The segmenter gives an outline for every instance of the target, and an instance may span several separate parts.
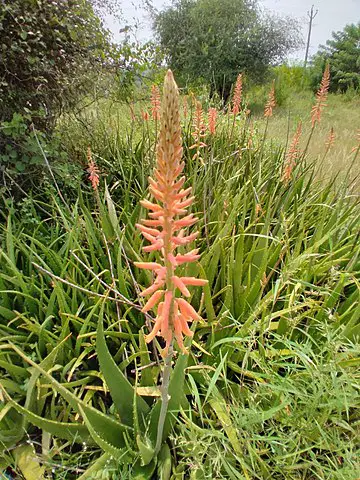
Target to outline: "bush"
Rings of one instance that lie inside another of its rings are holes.
[[[14,113],[11,121],[0,123],[0,183],[13,192],[19,194],[23,189],[28,190],[34,185],[39,186],[47,179],[46,172],[46,163],[51,164],[54,172],[58,176],[60,185],[77,189],[82,171],[81,164],[68,161],[68,156],[61,144],[59,137],[54,133],[50,136],[43,132],[36,130],[30,125],[31,115]]]
[[[90,0],[36,0],[3,0],[0,5],[0,166],[2,184],[14,186],[14,179],[21,189],[29,188],[35,177],[37,186],[44,177],[42,170],[44,159],[34,132],[36,128],[38,138],[43,145],[50,160],[63,162],[65,155],[61,150],[59,141],[53,137],[53,130],[57,119],[63,112],[74,108],[89,90],[96,76],[102,73],[104,66],[111,63],[112,51],[109,34],[103,27],[101,21],[94,11]]]
[[[267,82],[261,85],[251,84],[247,96],[250,110],[257,113],[263,112],[263,107],[267,100],[268,94],[271,88],[272,81],[275,80],[275,93],[277,106],[286,106],[290,98],[295,94],[299,94],[306,95],[306,91],[310,91],[311,84],[309,71],[298,65],[290,65],[284,64],[272,68],[269,72]]]
[[[87,91],[94,67],[102,65],[110,49],[109,36],[102,26],[100,20],[94,13],[90,3],[85,0],[74,0],[54,1],[40,0],[35,2],[30,0],[4,0],[0,8],[0,32],[1,36],[0,47],[0,120],[9,122],[15,112],[22,114],[31,112],[35,126],[44,130],[53,124],[58,114],[78,101],[79,94]]]

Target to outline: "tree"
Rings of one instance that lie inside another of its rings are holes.
[[[259,9],[257,0],[178,0],[174,0],[171,6],[155,14],[154,19],[154,28],[161,46],[166,53],[169,66],[175,71],[182,81],[203,82],[210,84],[212,93],[216,91],[226,100],[230,93],[231,87],[239,72],[243,72],[254,80],[261,81],[267,72],[269,66],[279,63],[290,52],[299,46],[300,41],[298,24],[289,18],[281,18],[262,13]]]
[[[121,0],[89,0],[95,12],[100,18],[104,19],[108,15],[109,15],[117,19],[122,19]]]
[[[313,64],[315,72],[314,79],[314,83],[320,79],[325,63],[329,60],[331,69],[331,90],[335,91],[339,90],[344,91],[351,87],[356,89],[360,87],[360,22],[357,24],[350,24],[345,26],[344,31],[332,32],[332,39],[328,40],[325,46],[321,45],[319,51],[315,56],[313,60]]]

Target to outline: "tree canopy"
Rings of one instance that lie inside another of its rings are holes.
[[[282,18],[263,13],[259,8],[257,0],[177,0],[173,0],[172,5],[154,15],[154,28],[161,46],[166,54],[168,63],[182,81],[205,82],[212,85],[212,91],[218,91],[225,100],[230,92],[231,86],[239,72],[243,72],[256,81],[262,81],[270,65],[277,64],[293,50],[299,46],[300,40],[298,24],[289,18]]]
[[[350,24],[345,26],[344,31],[332,32],[332,39],[328,40],[325,46],[320,46],[319,51],[313,60],[314,67],[317,74],[315,79],[316,83],[321,76],[321,74],[325,63],[329,60],[331,69],[331,89],[334,91],[339,90],[344,91],[351,87],[355,88],[360,88],[360,22],[357,24]]]

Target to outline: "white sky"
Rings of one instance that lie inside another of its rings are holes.
[[[326,40],[330,38],[332,31],[342,30],[345,25],[349,23],[356,23],[360,22],[360,0],[260,0],[260,4],[269,11],[282,15],[287,15],[292,16],[300,20],[303,27],[304,40],[306,39],[308,26],[308,19],[307,14],[313,4],[318,13],[313,23],[313,27],[310,50],[310,55],[317,51],[319,44],[325,44]],[[141,1],[129,0],[122,0],[122,7],[124,19],[124,23],[116,23],[111,19],[107,20],[107,25],[114,34],[114,39],[118,41],[125,37],[118,31],[127,24],[133,25],[138,22],[138,27],[136,31],[136,38],[139,40],[146,40],[151,38],[151,30],[150,23],[143,9],[141,9]],[[168,5],[171,1],[161,0],[153,0],[152,3],[156,8],[161,9],[164,5]],[[304,51],[301,51],[296,54],[297,59],[303,59]]]

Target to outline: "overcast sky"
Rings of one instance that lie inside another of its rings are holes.
[[[319,44],[324,44],[331,36],[332,31],[342,30],[345,25],[349,23],[356,23],[360,22],[360,0],[260,0],[259,3],[268,10],[281,15],[289,15],[294,17],[301,21],[303,28],[304,39],[306,38],[308,26],[308,21],[307,12],[311,9],[312,3],[318,12],[313,24],[313,30],[310,51],[311,54],[317,51]],[[138,40],[145,40],[151,38],[151,28],[145,12],[139,6],[143,2],[132,0],[122,0],[123,9],[124,23],[117,23],[110,19],[108,20],[107,25],[112,31],[114,35],[114,39],[118,41],[124,38],[119,31],[127,23],[132,25],[138,22],[138,27],[136,31],[136,36]],[[168,5],[171,1],[159,0],[152,0],[153,5],[160,10],[164,5]],[[304,51],[296,53],[297,59],[303,59]]]

